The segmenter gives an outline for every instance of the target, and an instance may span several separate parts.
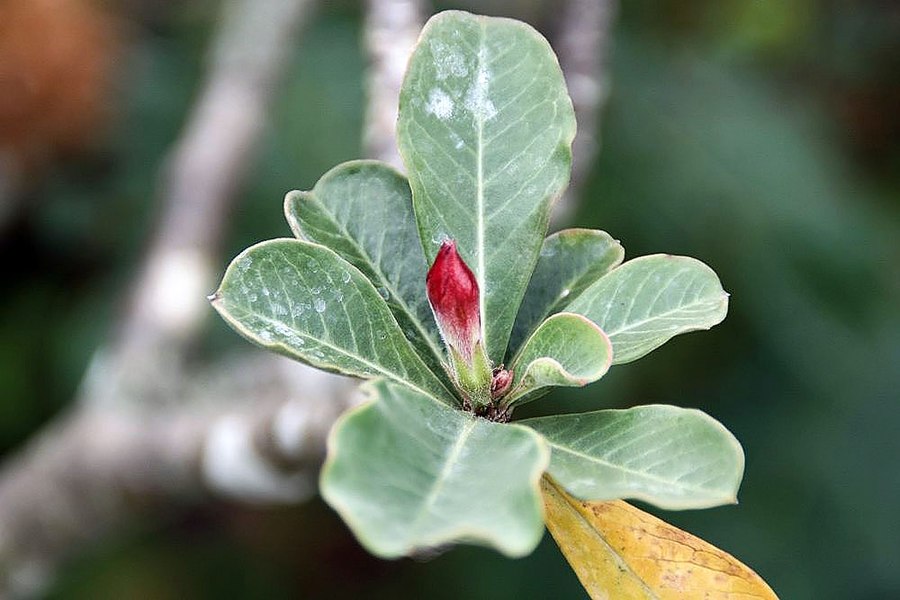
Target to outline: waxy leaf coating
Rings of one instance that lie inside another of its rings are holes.
[[[329,454],[320,479],[323,497],[343,517],[363,545],[379,557],[396,558],[444,544],[466,542],[490,546],[509,556],[522,556],[531,552],[542,537],[544,524],[538,483],[549,459],[549,451],[540,436],[523,426],[494,423],[448,407],[413,390],[380,380],[366,384],[372,401],[344,415],[333,428],[329,441]]]
[[[425,274],[428,269],[416,229],[410,189],[406,178],[389,165],[371,160],[356,160],[338,165],[322,176],[311,191],[292,191],[286,195],[284,209],[288,223],[297,237],[329,247],[361,271],[373,284],[388,305],[407,337],[431,369],[442,376],[443,349],[425,294]]]
[[[234,329],[253,342],[321,369],[359,377],[385,377],[453,404],[455,398],[415,352],[381,297],[368,279],[354,267],[331,250],[319,245],[292,239],[276,239],[252,246],[236,257],[229,266],[218,290],[213,297],[213,306]]]
[[[563,230],[550,235],[544,240],[540,254],[520,309],[517,315],[510,342],[509,355],[515,354],[525,340],[545,318],[562,310],[576,298],[589,286],[622,262],[625,249],[605,231],[575,228]]]
[[[623,410],[603,410],[587,413],[558,415],[525,420],[521,422],[542,434],[552,448],[552,458],[548,473],[571,494],[584,500],[638,499],[666,509],[695,509],[735,503],[744,468],[744,456],[740,443],[719,422],[700,411],[664,405],[646,405]]]
[[[410,60],[400,97],[398,128],[398,144],[408,172],[420,235],[428,260],[432,261],[444,239],[456,240],[460,254],[474,272],[481,291],[481,313],[487,352],[494,364],[502,363],[513,323],[547,229],[551,204],[568,183],[571,161],[571,143],[575,133],[574,114],[560,67],[547,41],[529,25],[508,19],[477,16],[450,10],[436,15],[428,21]]]
[[[593,321],[608,335],[613,346],[613,364],[626,363],[640,358],[678,334],[698,330],[708,329],[722,321],[727,313],[728,297],[714,271],[698,260],[687,257],[658,254],[633,259],[612,270],[582,292],[565,310],[583,315]]]
[[[597,380],[606,373],[612,362],[612,347],[605,333],[595,324],[581,315],[570,313],[558,313],[545,320],[526,342],[520,353],[514,360],[511,367],[515,375],[515,384],[504,404],[514,406],[534,399],[550,391],[553,386],[580,387]]]

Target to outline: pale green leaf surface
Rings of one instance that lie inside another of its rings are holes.
[[[545,318],[560,311],[577,297],[591,284],[622,262],[625,254],[621,244],[604,231],[585,229],[567,229],[552,234],[544,240],[536,266],[515,321],[510,341],[509,356],[514,355],[525,340]]]
[[[425,279],[428,267],[417,232],[409,186],[404,176],[388,165],[375,161],[365,160],[343,163],[326,173],[310,192],[292,191],[285,197],[285,213],[292,230],[297,236],[329,247],[367,276],[385,300],[407,337],[434,372],[442,374],[443,350],[426,294]]]
[[[553,450],[549,474],[572,495],[584,500],[639,499],[666,509],[704,508],[735,503],[744,468],[744,456],[739,442],[722,424],[701,411],[665,405],[647,405],[624,410],[604,410],[580,414],[559,415],[525,420],[520,422],[543,435]]]
[[[629,362],[645,355],[678,334],[696,330],[708,329],[722,321],[727,313],[728,297],[714,271],[698,260],[686,257],[657,254],[633,259],[612,270],[582,292],[565,310],[583,315],[593,321],[608,335],[613,346],[613,365]]]
[[[545,320],[525,343],[520,353],[511,364],[515,376],[513,387],[504,403],[510,406],[518,405],[534,399],[547,392],[553,386],[580,387],[597,380],[607,372],[612,362],[612,347],[608,338],[598,326],[581,315],[569,313],[558,313]]]
[[[341,417],[329,436],[328,457],[320,479],[323,498],[343,517],[362,544],[375,555],[392,559],[448,543],[469,542],[493,547],[509,556],[522,556],[532,551],[542,537],[543,525],[539,480],[549,460],[549,452],[541,437],[528,428],[516,425],[494,423],[448,407],[411,390],[378,379],[367,385],[373,400]]]
[[[531,275],[548,225],[550,206],[568,182],[575,125],[574,114],[559,65],[547,41],[529,25],[506,19],[474,16],[464,12],[448,11],[433,17],[425,27],[412,57],[401,92],[398,125],[398,144],[409,174],[419,231],[428,261],[432,261],[442,240],[449,238],[456,240],[460,254],[474,272],[481,290],[481,314],[488,354],[495,363],[502,363],[515,316]]]
[[[317,244],[291,239],[278,239],[260,243],[247,249],[233,260],[212,300],[213,306],[234,329],[253,342],[321,369],[361,377],[385,377],[437,397],[448,403],[455,403],[454,397],[427,367],[406,339],[383,299],[364,275],[331,250]]]

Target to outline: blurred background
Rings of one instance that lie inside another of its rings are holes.
[[[759,572],[783,599],[890,599],[900,597],[900,130],[900,4],[890,0],[635,0],[621,3],[612,24],[606,73],[609,95],[599,115],[599,153],[586,170],[572,224],[605,229],[621,240],[629,257],[664,251],[698,257],[714,267],[732,297],[729,318],[712,331],[678,338],[637,363],[616,368],[598,385],[538,402],[531,414],[553,405],[572,411],[662,402],[701,408],[722,421],[742,441],[748,461],[739,506],[658,515],[736,555]],[[0,457],[16,457],[44,426],[68,410],[95,352],[109,339],[159,216],[159,177],[201,88],[223,7],[217,1],[1,0],[0,16]],[[76,549],[41,594],[53,598],[582,598],[581,588],[548,535],[533,556],[514,561],[479,548],[455,548],[428,560],[379,561],[360,549],[336,515],[315,498],[300,504],[265,509],[216,498],[134,520]],[[368,61],[363,40],[365,4],[343,0],[317,3],[287,52],[289,60],[236,193],[215,264],[218,275],[233,255],[254,241],[289,234],[280,206],[287,189],[309,189],[330,166],[362,155]],[[556,1],[434,2],[434,6],[524,18],[553,38],[559,10]],[[203,338],[191,348],[191,364],[212,361],[246,344],[207,310]]]

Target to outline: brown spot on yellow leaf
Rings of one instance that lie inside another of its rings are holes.
[[[754,599],[777,600],[775,593],[756,573],[729,554],[622,501],[602,502],[583,502],[572,497],[546,475],[542,480],[542,492],[545,504],[547,526],[563,553],[592,599],[615,598],[621,600],[750,600]]]

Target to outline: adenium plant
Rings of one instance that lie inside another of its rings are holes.
[[[268,240],[247,249],[233,260],[211,302],[225,320],[250,341],[320,369],[366,379],[367,402],[342,416],[332,430],[320,484],[322,494],[368,550],[381,557],[400,557],[452,543],[480,543],[513,557],[529,554],[542,537],[545,520],[590,594],[613,593],[624,584],[600,576],[601,554],[584,556],[584,549],[597,542],[597,553],[614,551],[599,521],[598,503],[632,497],[666,509],[702,508],[735,502],[745,460],[739,443],[719,422],[696,410],[660,405],[515,420],[515,409],[560,386],[583,386],[601,379],[610,367],[638,359],[680,333],[709,328],[724,319],[729,299],[712,269],[692,258],[655,254],[623,262],[623,247],[604,231],[567,229],[545,237],[552,203],[568,183],[575,118],[560,68],[548,42],[529,26],[510,20],[446,11],[429,20],[411,58],[400,96],[398,140],[409,178],[377,161],[352,161],[333,168],[309,191],[289,192],[283,206],[295,238]],[[601,542],[586,538],[579,522],[598,535]],[[590,577],[603,579],[592,589]]]

